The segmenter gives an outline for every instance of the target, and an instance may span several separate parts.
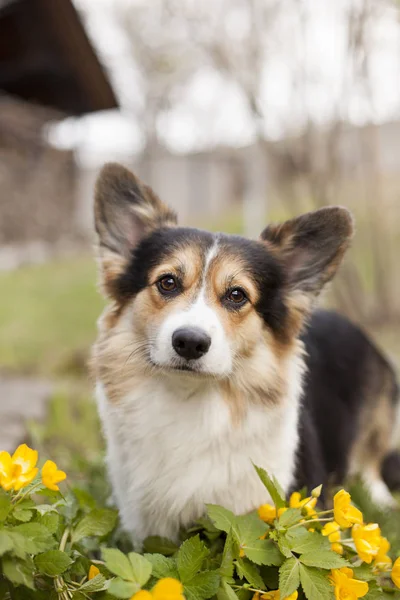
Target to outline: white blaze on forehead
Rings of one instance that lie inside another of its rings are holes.
[[[180,310],[169,315],[155,334],[155,343],[151,350],[151,356],[155,363],[162,365],[172,365],[183,362],[172,347],[172,335],[178,329],[185,327],[197,327],[207,333],[211,339],[211,345],[209,351],[200,359],[195,362],[201,371],[218,375],[227,374],[232,370],[232,355],[229,341],[216,311],[207,303],[206,292],[208,274],[210,265],[218,250],[217,240],[207,253],[202,274],[201,288],[193,302],[186,310]]]

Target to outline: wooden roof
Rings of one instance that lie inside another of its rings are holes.
[[[75,115],[117,107],[118,103],[108,78],[86,34],[77,12],[70,0],[0,0],[0,90],[26,100],[54,108],[70,115]]]

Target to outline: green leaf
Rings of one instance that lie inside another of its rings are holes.
[[[204,559],[209,555],[209,551],[205,545],[200,539],[198,535],[195,536],[184,541],[179,550],[177,557],[177,566],[181,581],[185,583],[191,580],[201,568]]]
[[[60,519],[60,515],[55,512],[50,512],[48,513],[43,515],[40,520],[40,523],[46,527],[50,532],[50,533],[55,534],[58,530]]]
[[[369,583],[369,590],[367,594],[363,598],[363,600],[394,600],[398,599],[398,595],[394,593],[387,593],[383,592],[382,588],[374,581]]]
[[[2,560],[2,567],[3,575],[10,581],[15,584],[19,585],[23,585],[33,590],[35,589],[33,577],[33,570],[32,566],[29,561],[25,562],[14,558],[6,558]]]
[[[108,592],[110,595],[120,599],[130,599],[140,588],[137,583],[126,581],[118,577],[112,580],[108,588]]]
[[[300,565],[300,579],[303,590],[308,600],[322,600],[320,599],[328,600],[333,598],[333,587],[328,580],[327,575],[314,568],[303,565]]]
[[[150,536],[145,540],[143,545],[145,552],[150,553],[157,553],[161,554],[165,556],[170,556],[174,554],[178,551],[179,547],[173,542],[166,538],[158,536]]]
[[[289,558],[281,567],[279,573],[279,586],[281,598],[285,598],[295,592],[298,588],[300,584],[300,566],[298,560],[294,558]]]
[[[234,565],[233,563],[234,559],[239,558],[239,545],[231,529],[227,536],[225,543],[220,567],[219,571],[222,577],[227,577],[229,578],[233,576],[234,569]]]
[[[238,598],[234,591],[231,587],[226,581],[222,580],[220,587],[217,593],[217,600],[237,600]]]
[[[300,556],[300,560],[304,565],[326,569],[338,569],[345,566],[348,566],[348,562],[341,557],[336,553],[330,550],[319,550],[305,553]]]
[[[265,590],[265,585],[256,566],[249,561],[245,559],[238,559],[235,563],[239,577],[242,579],[244,578],[253,586],[259,589]]]
[[[286,558],[290,558],[292,557],[292,553],[289,542],[286,536],[286,534],[280,534],[278,537],[278,545],[281,552]]]
[[[175,559],[166,557],[160,554],[145,554],[144,557],[151,563],[152,567],[152,575],[158,579],[168,577],[177,578],[179,577],[177,569]]]
[[[52,549],[56,546],[56,541],[47,528],[39,523],[27,523],[16,526],[8,532],[12,536],[14,543],[14,548],[18,554],[26,553],[34,555]]]
[[[187,600],[206,600],[214,596],[217,592],[220,582],[220,575],[215,571],[205,571],[194,576],[188,583],[184,584],[184,594]]]
[[[258,475],[264,485],[268,491],[271,498],[277,508],[281,508],[286,506],[285,496],[280,486],[274,477],[272,480],[271,478],[264,469],[256,466],[255,467]]]
[[[34,560],[36,566],[39,572],[52,577],[59,575],[66,571],[73,562],[70,558],[66,553],[59,550],[53,550],[37,555]]]
[[[132,552],[127,555],[131,565],[134,580],[142,587],[146,584],[150,577],[152,573],[152,564],[144,557],[136,553]]]
[[[78,590],[83,591],[86,593],[91,592],[97,592],[105,590],[108,588],[108,583],[105,577],[100,573],[90,580],[85,582]]]
[[[369,582],[367,581],[375,580],[375,576],[373,572],[372,571],[370,566],[366,564],[362,564],[361,566],[357,567],[351,566],[352,569],[354,574],[354,578],[360,580]]]
[[[287,528],[300,522],[303,517],[301,509],[296,508],[290,508],[282,514],[278,520],[278,528]]]
[[[209,517],[214,524],[216,528],[227,533],[229,533],[232,526],[236,525],[236,516],[230,511],[218,505],[207,504],[207,513]]]
[[[126,580],[135,582],[132,566],[130,560],[119,550],[115,548],[102,548],[102,555],[104,562],[105,560],[105,565],[110,572]]]
[[[13,548],[13,543],[12,539],[6,531],[0,531],[0,556],[4,555],[7,552],[12,550]]]
[[[0,522],[4,522],[6,519],[11,509],[11,499],[10,497],[4,490],[0,489]]]
[[[283,556],[276,545],[272,540],[257,540],[243,547],[246,557],[248,558],[257,565],[276,566],[280,566],[283,560]]]
[[[28,522],[32,519],[33,513],[31,510],[21,509],[23,508],[16,507],[13,512],[13,515],[15,519],[21,522]]]
[[[292,532],[288,531],[285,535],[292,552],[299,554],[314,552],[319,552],[322,550],[330,550],[330,543],[327,537],[322,536],[320,533],[306,531],[299,526],[298,530],[302,532],[301,535],[294,536]],[[297,530],[294,528],[293,532]]]
[[[94,536],[103,537],[112,531],[115,526],[117,518],[117,512],[110,509],[94,509],[79,522],[72,536],[72,544],[76,543],[84,537]]]
[[[237,531],[240,545],[246,545],[253,541],[257,540],[267,532],[269,528],[258,516],[256,512],[255,512],[237,517],[236,521],[233,525],[235,532]]]

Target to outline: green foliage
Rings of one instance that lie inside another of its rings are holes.
[[[5,600],[67,600],[118,600],[131,599],[139,590],[152,590],[159,580],[173,578],[181,582],[185,600],[251,600],[257,591],[260,595],[279,589],[281,600],[297,592],[300,599],[313,600],[334,599],[334,589],[330,579],[331,570],[351,566],[355,578],[369,583],[368,599],[389,597],[398,600],[400,594],[395,591],[387,573],[378,573],[369,565],[362,564],[353,549],[342,557],[330,550],[330,541],[321,534],[322,525],[317,515],[309,516],[297,508],[289,508],[280,488],[262,469],[256,469],[277,507],[287,509],[271,524],[264,523],[255,512],[239,517],[221,506],[207,505],[208,516],[183,535],[184,541],[179,545],[165,538],[151,537],[144,542],[145,554],[132,552],[119,531],[116,511],[101,507],[86,489],[71,488],[65,496],[45,489],[38,477],[28,488],[17,493],[0,491],[0,597]],[[88,579],[91,565],[98,567]]]

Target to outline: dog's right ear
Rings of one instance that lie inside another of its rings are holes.
[[[109,163],[104,166],[96,182],[94,211],[95,215],[95,228],[98,235],[99,256],[103,288],[106,294],[113,296],[117,278],[121,275],[129,262],[135,248],[143,238],[157,228],[176,225],[176,216],[157,196],[150,188],[142,183],[136,176],[123,166],[113,163]]]

